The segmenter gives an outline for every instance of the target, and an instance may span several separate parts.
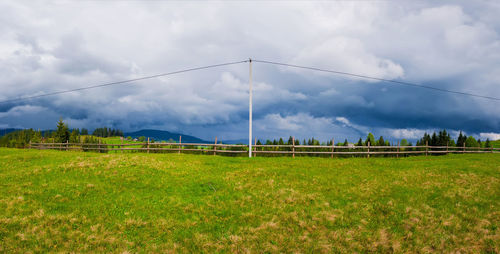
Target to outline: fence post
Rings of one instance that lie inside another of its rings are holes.
[[[148,136],[147,143],[147,152],[149,155],[149,145],[150,139]]]
[[[216,144],[217,146],[217,137],[215,137],[214,153],[213,155],[215,156],[216,154],[217,148]]]
[[[332,150],[331,157],[332,159],[333,157],[335,143],[334,142],[334,138],[332,138],[332,147],[331,152]]]
[[[120,140],[122,141],[121,144],[122,142],[121,148],[121,150],[120,148],[122,155],[124,152],[124,144],[123,146],[124,142],[124,139]]]
[[[68,151],[69,145],[69,140],[67,140],[66,143],[66,151]]]
[[[426,141],[425,152],[426,156],[428,156],[428,141]]]
[[[253,147],[254,150],[253,157],[257,157],[257,153],[254,152],[257,151],[256,142],[257,142],[257,138],[255,138],[254,141],[254,149]]]
[[[400,146],[400,142],[398,139],[397,155],[396,153],[397,157],[398,158],[399,158]]]
[[[98,141],[98,149],[99,153],[103,152],[101,150],[101,146],[100,143],[101,145],[101,141],[99,138]]]
[[[447,141],[446,148],[446,155],[448,155],[449,148],[448,147],[449,145],[449,141]]]
[[[30,139],[28,149],[31,149],[31,141]]]
[[[463,155],[465,152],[465,141],[463,144]]]
[[[295,158],[295,139],[296,138],[292,137],[292,157]]]
[[[368,147],[367,151],[368,153],[367,154],[367,158],[370,158],[370,141],[367,142]]]
[[[179,155],[181,152],[181,134],[179,137],[178,153]]]

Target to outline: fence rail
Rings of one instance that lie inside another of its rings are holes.
[[[443,146],[371,146],[369,144],[366,146],[346,146],[298,145],[254,145],[252,150],[253,156],[291,155],[292,157],[305,155],[328,156],[354,156],[356,155],[370,158],[371,155],[381,156],[391,156],[428,155],[451,154],[456,153],[460,154],[471,153],[500,153],[500,148],[461,147]],[[43,150],[48,149],[69,151],[71,150],[100,152],[100,153],[113,151],[120,152],[135,152],[158,153],[174,152],[181,153],[199,153],[215,155],[219,154],[248,154],[248,145],[217,144],[195,143],[158,143],[147,142],[143,143],[129,143],[115,144],[93,143],[30,143],[29,148]]]

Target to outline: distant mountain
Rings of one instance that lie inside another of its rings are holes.
[[[182,140],[180,140],[184,143],[213,143],[210,141],[206,141],[196,137],[188,135],[186,135],[178,133],[174,133],[166,131],[159,130],[145,129],[146,130],[141,130],[133,132],[125,133],[124,134],[125,138],[129,136],[133,138],[137,138],[141,136],[152,138],[157,141],[163,140],[167,141],[167,140],[171,139],[177,142],[179,141],[179,136],[182,136]]]
[[[22,129],[8,128],[6,129],[0,129],[0,136],[3,136],[11,132],[17,131]]]

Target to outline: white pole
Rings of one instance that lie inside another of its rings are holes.
[[[249,62],[249,143],[249,158],[253,157],[252,156],[252,61],[250,57]]]

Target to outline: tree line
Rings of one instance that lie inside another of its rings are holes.
[[[466,136],[460,131],[459,135],[456,141],[451,138],[450,134],[445,130],[434,132],[432,134],[424,133],[423,137],[417,140],[416,146],[425,146],[426,144],[430,146],[440,146],[461,147],[465,145],[465,147],[483,147],[488,148],[492,147],[491,142],[488,138],[484,143],[480,139],[476,140],[473,136]],[[332,146],[333,139],[325,142],[322,142],[314,138],[304,139],[301,141],[290,136],[286,142],[283,138],[270,140],[268,139],[265,141],[257,140],[256,145],[293,145],[291,144],[300,145],[330,146]],[[364,141],[361,137],[356,143],[351,143],[346,139],[342,142],[337,142],[335,146],[349,146],[350,143],[357,146],[375,146],[390,146],[396,144],[392,144],[381,135],[377,140],[372,133],[368,133],[368,134]],[[407,139],[402,139],[398,142],[400,146],[413,146],[413,143],[408,141]]]
[[[90,136],[88,129],[69,129],[68,125],[60,119],[57,124],[56,131],[43,131],[30,129],[15,131],[7,134],[0,138],[0,146],[7,147],[19,147],[17,148],[27,147],[30,141],[34,143],[43,142],[66,143],[96,143],[100,140],[95,137],[104,137],[123,136],[123,131],[105,127],[95,129]],[[416,146],[422,146],[427,145],[431,146],[470,147],[483,147],[488,148],[492,147],[490,140],[482,141],[471,136],[467,136],[460,132],[456,140],[452,139],[449,132],[442,130],[431,134],[424,133],[423,137],[417,140]],[[290,136],[287,140],[282,138],[270,140],[268,139],[264,142],[257,140],[256,145],[303,145],[326,146],[333,146],[333,140],[329,140],[325,142],[321,142],[313,137],[309,139],[304,139],[301,141]],[[369,133],[365,139],[360,138],[356,143],[351,143],[346,139],[342,142],[337,142],[335,146],[350,146],[348,145],[365,146],[391,146],[390,142],[386,140],[381,135],[377,140],[372,133]],[[399,145],[402,146],[413,146],[412,142],[409,142],[405,139],[401,139]],[[140,137],[139,140],[144,141],[146,137]]]
[[[105,127],[95,129],[90,136],[88,129],[82,128],[81,130],[77,128],[73,129],[69,129],[68,125],[61,119],[57,122],[56,130],[52,131],[43,131],[31,129],[21,130],[12,132],[0,137],[0,146],[3,147],[24,148],[28,146],[30,142],[35,143],[45,142],[62,143],[70,142],[71,143],[98,143],[99,141],[98,137],[102,137],[123,136],[123,131],[117,129],[113,129]]]

